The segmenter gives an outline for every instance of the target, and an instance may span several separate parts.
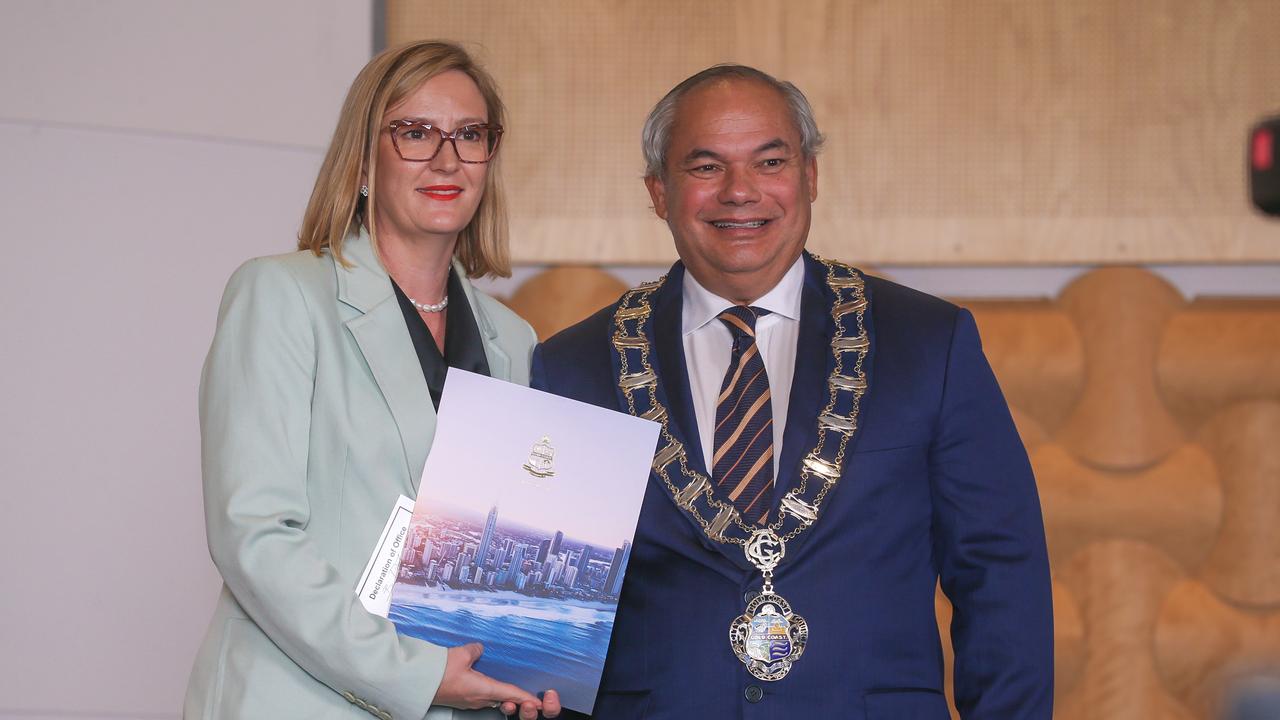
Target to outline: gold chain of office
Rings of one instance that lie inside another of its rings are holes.
[[[817,440],[812,450],[803,457],[798,485],[781,499],[779,515],[765,528],[746,524],[733,505],[714,496],[712,480],[690,468],[684,445],[671,434],[669,413],[659,400],[657,376],[650,362],[650,297],[661,288],[667,277],[637,286],[624,295],[615,311],[612,343],[619,357],[618,385],[632,415],[661,423],[662,447],[653,455],[652,470],[663,480],[678,506],[693,517],[710,540],[743,546],[750,561],[763,571],[766,592],[772,592],[772,572],[785,552],[785,545],[817,521],[823,502],[841,478],[847,445],[857,429],[861,399],[869,387],[863,365],[871,346],[863,321],[868,305],[863,278],[850,266],[819,258],[827,270],[826,283],[835,297],[830,310],[836,331],[830,345],[835,360],[827,381],[829,398],[818,418]],[[670,475],[673,462],[685,482],[679,487]],[[704,504],[710,519],[702,513]]]

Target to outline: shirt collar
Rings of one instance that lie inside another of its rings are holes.
[[[687,335],[700,329],[715,319],[722,311],[735,304],[713,293],[700,284],[692,274],[685,271],[683,284],[682,334]],[[773,314],[792,320],[799,320],[805,268],[802,254],[772,289],[751,305],[768,310]]]

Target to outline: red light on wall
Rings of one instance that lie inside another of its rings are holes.
[[[1268,171],[1272,169],[1274,162],[1274,132],[1269,128],[1260,128],[1255,131],[1252,139],[1251,154],[1253,169],[1257,171]]]

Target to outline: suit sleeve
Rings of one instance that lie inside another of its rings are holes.
[[[1039,500],[1030,464],[994,375],[982,351],[975,322],[967,310],[959,310],[953,331],[940,409],[929,457],[935,546],[942,588],[954,607],[951,631],[955,657],[955,703],[964,720],[1050,719],[1052,713],[1053,647],[1051,583]]]
[[[252,620],[292,660],[313,677],[372,713],[412,719],[424,717],[444,673],[446,649],[398,634],[392,622],[368,613],[359,602],[349,580],[344,580],[319,548],[334,538],[318,538],[308,531],[309,509],[307,479],[309,439],[317,357],[310,313],[300,286],[286,266],[270,260],[251,261],[234,274],[224,296],[215,337],[202,375],[200,398],[203,479],[208,540],[212,558],[233,596]]]

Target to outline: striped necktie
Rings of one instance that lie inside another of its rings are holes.
[[[755,337],[756,320],[770,311],[754,307],[733,306],[718,315],[733,336],[732,356],[717,402],[714,441],[713,477],[720,491],[731,500],[742,518],[748,523],[759,522],[768,510],[773,483],[773,418],[770,387],[766,371]]]

